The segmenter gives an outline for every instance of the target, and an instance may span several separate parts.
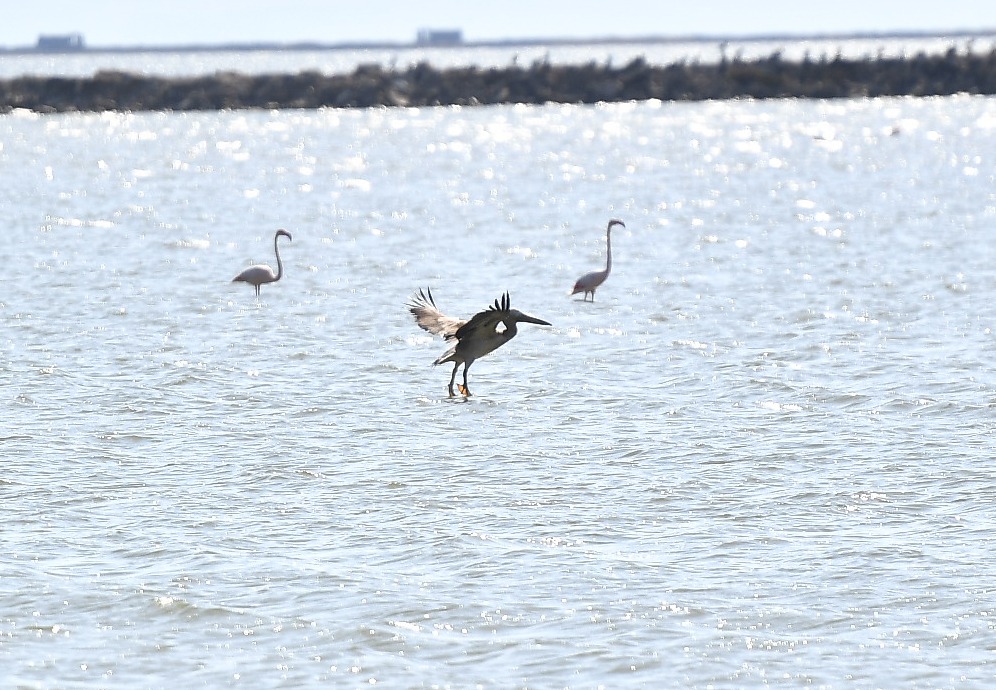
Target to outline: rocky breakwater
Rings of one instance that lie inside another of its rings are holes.
[[[437,69],[424,63],[401,70],[390,70],[377,65],[362,65],[350,74],[328,75],[313,71],[290,74],[250,75],[228,72],[192,77],[157,77],[107,70],[82,78],[29,76],[0,80],[0,112],[20,108],[38,112],[248,109],[460,105],[511,103],[585,103],[655,99],[666,100],[695,100],[745,98],[837,98],[899,95],[996,94],[996,51],[980,54],[950,50],[945,54],[892,58],[844,59],[840,57],[789,61],[776,54],[760,60],[724,60],[714,64],[684,63],[654,66],[639,58],[617,68],[607,64],[561,65],[539,62],[529,66]]]

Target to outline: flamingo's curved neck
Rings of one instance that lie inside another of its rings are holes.
[[[277,273],[274,281],[280,280],[282,276],[282,263],[279,252],[278,242],[280,235],[275,235],[274,240],[274,249],[276,257],[277,267]]]
[[[611,247],[611,225],[607,230],[606,242],[607,246],[607,256],[605,274],[608,275],[611,269],[612,262]]]

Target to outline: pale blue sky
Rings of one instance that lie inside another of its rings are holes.
[[[996,3],[992,0],[914,1],[834,0],[822,3],[803,0],[684,0],[678,3],[659,0],[611,0],[607,2],[520,0],[477,2],[470,0],[424,0],[420,2],[373,0],[171,0],[156,2],[143,0],[31,0],[6,3],[0,25],[0,47],[33,46],[39,34],[81,33],[90,47],[115,46],[208,44],[257,41],[287,43],[305,41],[328,43],[380,41],[411,42],[419,28],[460,28],[468,41],[506,38],[717,35],[748,36],[768,33],[811,34],[908,30],[945,32],[996,28]]]

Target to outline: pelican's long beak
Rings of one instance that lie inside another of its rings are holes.
[[[544,320],[524,314],[519,314],[518,320],[522,322],[526,322],[534,324],[541,325],[551,326],[552,324]]]

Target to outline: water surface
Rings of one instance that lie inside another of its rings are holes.
[[[996,100],[956,98],[768,102],[39,116],[21,113],[0,117],[0,164],[4,171],[0,363],[3,530],[0,534],[0,679],[8,687],[469,687],[985,687],[992,674],[996,608],[993,544],[994,267],[992,244]],[[554,324],[522,327],[517,338],[470,370],[471,398],[447,398],[448,367],[430,366],[447,345],[416,328],[404,305],[419,287],[431,287],[441,310],[466,318],[508,290],[514,306]],[[286,277],[261,292],[228,281],[250,262],[272,262],[272,233],[281,226],[294,234],[282,247]],[[578,275],[604,265],[604,224],[615,216],[627,223],[613,232],[614,270],[591,304],[566,295]]]

